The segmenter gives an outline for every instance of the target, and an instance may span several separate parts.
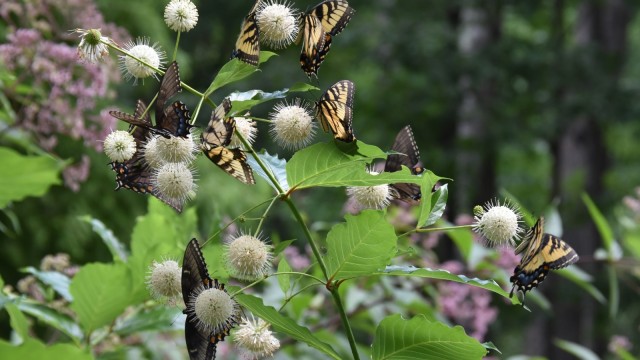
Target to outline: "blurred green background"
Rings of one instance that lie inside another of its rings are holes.
[[[350,0],[357,12],[344,32],[334,38],[332,47],[313,84],[323,90],[340,79],[351,79],[356,85],[354,127],[356,138],[389,150],[397,131],[406,124],[412,125],[426,167],[439,175],[452,178],[447,215],[450,220],[471,212],[472,208],[507,191],[537,217],[553,207],[561,215],[563,234],[558,234],[581,254],[580,267],[588,272],[606,292],[605,264],[593,256],[602,243],[580,195],[586,191],[613,225],[619,240],[639,241],[636,216],[621,203],[640,183],[640,101],[640,19],[638,2],[621,0],[477,1]],[[65,139],[57,146],[62,157],[78,160],[81,154],[91,158],[90,176],[75,193],[65,186],[53,186],[45,196],[14,203],[2,211],[0,270],[6,283],[13,284],[22,276],[16,269],[31,265],[36,266],[45,254],[67,251],[75,264],[109,259],[109,254],[87,224],[77,218],[85,213],[102,220],[121,239],[127,241],[136,217],[145,213],[147,198],[126,191],[111,192],[115,186],[107,157],[74,141]],[[500,314],[486,337],[508,354],[544,355],[551,359],[573,358],[553,345],[556,336],[581,344],[606,358],[609,336],[620,333],[638,345],[640,316],[638,258],[628,253],[627,265],[617,268],[623,279],[619,315],[610,319],[606,308],[561,278],[548,279],[542,288],[553,306],[547,311],[525,312],[521,309],[502,305]],[[201,18],[195,29],[183,35],[178,56],[183,82],[204,91],[222,65],[228,61],[241,21],[253,1],[195,1]],[[206,159],[199,159],[199,196],[188,205],[197,208],[203,235],[223,222],[265,198],[271,189],[260,179],[257,187],[248,188],[214,168]],[[175,35],[167,29],[161,17],[165,1],[97,0],[105,19],[127,29],[132,36],[148,36],[171,54]],[[300,46],[291,46],[262,66],[258,74],[213,94],[216,102],[234,90],[260,89],[271,92],[308,80],[298,65]],[[319,189],[301,194],[300,203],[316,225],[341,219],[346,196],[341,189]],[[137,86],[125,82],[115,86],[117,101],[101,101],[95,112],[112,105],[130,112],[137,98],[148,98],[158,85],[154,80]],[[270,217],[268,226],[283,239],[297,238],[297,227],[284,213]],[[278,149],[268,135],[268,127],[262,122],[256,146],[288,158],[292,153]],[[274,103],[263,104],[252,110],[252,115],[266,118]],[[296,1],[295,6],[303,12],[317,3]],[[193,108],[197,100],[184,92],[179,97]],[[455,256],[452,245],[441,244],[440,253]],[[0,42],[4,42],[9,26],[0,22]],[[301,94],[308,101],[316,101],[321,92]],[[202,127],[208,119],[208,108],[196,122]],[[16,147],[1,132],[0,144]],[[316,138],[325,141],[330,137],[319,130]],[[2,335],[9,331],[3,316]]]

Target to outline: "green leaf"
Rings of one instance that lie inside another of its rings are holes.
[[[17,346],[0,339],[0,352],[4,359],[30,359],[53,360],[59,359],[70,360],[89,360],[94,358],[91,354],[82,348],[69,344],[56,344],[51,346],[47,346],[38,340],[33,339],[29,339],[22,344]]]
[[[118,324],[114,329],[115,333],[121,336],[126,336],[146,331],[166,331],[174,329],[174,324],[176,319],[182,312],[181,310],[175,307],[170,307],[162,306],[149,310],[136,312],[131,316],[123,320],[118,322]]]
[[[319,88],[313,85],[306,83],[298,82],[293,85],[289,88],[289,92],[302,92],[317,91],[321,90]]]
[[[106,227],[104,223],[99,220],[87,215],[88,216],[80,216],[79,219],[91,225],[93,231],[100,236],[102,240],[112,254],[114,261],[122,260],[126,262],[128,256],[126,248],[115,236],[111,230]]]
[[[582,345],[564,340],[560,339],[555,339],[554,344],[558,347],[573,355],[578,359],[583,360],[600,360],[599,356],[594,353],[593,351]]]
[[[265,306],[260,298],[246,294],[238,294],[235,298],[243,307],[249,310],[255,315],[263,319],[272,325],[275,331],[288,335],[295,340],[303,342],[314,348],[335,359],[343,359],[330,345],[323,342],[317,338],[305,327],[300,326],[291,319],[282,315],[270,306]]]
[[[369,174],[366,170],[366,165],[377,159],[385,159],[387,154],[375,146],[368,145],[359,140],[348,144],[333,141],[326,143],[318,143],[296,152],[289,161],[286,166],[288,185],[297,190],[317,186],[335,187],[348,186],[369,186],[396,183],[420,183],[422,180],[420,176],[415,176],[407,169],[392,173],[386,172],[376,175]]]
[[[283,251],[291,244],[296,240],[294,239],[290,239],[292,240],[287,240],[281,241],[274,246],[273,252],[274,256],[279,254]]]
[[[73,278],[70,289],[74,299],[70,306],[76,313],[80,324],[86,332],[91,332],[114,321],[131,302],[132,294],[129,274],[127,266],[123,263],[107,264],[94,263],[83,266]]]
[[[277,279],[280,286],[284,294],[286,294],[290,288],[290,274],[278,274]],[[277,271],[278,273],[287,272],[291,272],[292,270],[291,266],[289,265],[284,256],[282,256],[279,262]]]
[[[10,171],[4,171],[2,176],[0,176],[0,208],[5,208],[11,201],[18,201],[30,196],[42,196],[47,192],[50,186],[60,184],[59,174],[61,169],[57,161],[48,156],[24,156],[13,150],[5,147],[0,147],[0,168],[5,169],[10,169]]]
[[[509,293],[504,290],[493,280],[484,280],[477,278],[470,278],[464,275],[457,275],[445,270],[436,270],[428,268],[418,268],[411,266],[387,266],[384,271],[376,272],[370,275],[379,275],[412,276],[452,281],[482,288],[498,294],[510,300],[514,304],[519,304],[517,297],[509,298]]]
[[[394,228],[385,220],[383,211],[365,210],[356,216],[348,214],[345,217],[346,223],[337,224],[329,232],[327,236],[327,254],[325,258],[328,272],[331,279],[338,280],[369,275],[384,268],[395,254],[397,239]]]
[[[442,178],[434,174],[430,171],[426,171],[421,175],[421,180],[418,184],[420,185],[422,196],[419,207],[418,221],[416,226],[419,227],[419,224],[426,224],[431,216],[435,206],[438,204],[437,199],[442,196],[443,192],[439,192],[433,193],[432,190],[437,181],[444,178]],[[448,195],[448,186],[446,190],[442,190],[447,192],[445,198],[443,199],[444,203],[442,206],[446,206],[446,203]],[[435,213],[432,217],[436,217]]]
[[[441,218],[445,210],[448,197],[448,184],[444,184],[431,196],[430,201],[430,210],[428,214],[428,217],[424,223],[419,227],[426,227],[431,225]]]
[[[29,273],[33,275],[39,280],[52,288],[66,300],[70,302],[73,300],[71,295],[69,291],[69,286],[71,282],[70,278],[63,274],[55,271],[40,271],[32,267],[27,267],[20,270],[23,272]]]
[[[205,93],[205,96],[208,96],[218,89],[226,85],[243,79],[249,76],[255,72],[260,71],[257,67],[247,64],[235,58],[228,62],[221,68],[213,81]]]
[[[229,95],[229,97],[232,102],[231,112],[238,116],[244,115],[244,112],[259,104],[269,101],[286,97],[288,92],[286,89],[269,93],[261,90],[251,90],[243,92],[234,92]]]
[[[611,228],[604,216],[597,207],[587,193],[582,193],[582,199],[587,207],[590,214],[599,232],[603,242],[605,248],[609,254],[611,260],[619,260],[614,258],[613,257],[613,242],[615,241],[612,229]]]
[[[22,342],[28,338],[28,330],[29,326],[26,318],[24,315],[14,303],[9,302],[4,306],[8,313],[10,318],[10,326],[20,338],[20,342]]]
[[[67,315],[58,312],[58,311],[36,302],[32,301],[25,301],[18,301],[17,304],[18,308],[23,312],[62,332],[79,344],[84,339],[84,334],[74,319]]]
[[[289,190],[289,186],[287,182],[286,164],[286,160],[280,158],[276,155],[270,155],[266,150],[256,154],[262,161],[276,180],[281,188],[285,192]],[[266,180],[266,182],[270,185],[277,191],[277,189],[267,175],[259,165],[253,155],[248,158],[248,163],[256,174]]]
[[[571,266],[564,269],[557,270],[556,273],[568,279],[576,284],[582,288],[590,294],[595,299],[602,304],[606,304],[607,300],[597,287],[592,284],[593,281],[592,276],[585,272],[576,265],[575,264]]]
[[[403,319],[400,315],[393,315],[384,319],[377,328],[375,337],[372,347],[372,360],[429,359],[481,359],[487,354],[487,350],[475,339],[467,335],[462,327],[458,326],[451,328],[439,322],[433,322],[420,315],[409,320]]]

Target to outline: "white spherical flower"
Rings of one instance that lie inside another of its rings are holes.
[[[195,154],[199,151],[199,147],[195,143],[191,137],[184,138],[182,137],[172,136],[168,138],[162,137],[157,137],[156,143],[158,156],[165,163],[173,162],[176,163],[180,162],[187,163],[191,163],[195,158]]]
[[[252,280],[258,279],[266,275],[271,267],[272,256],[271,251],[271,246],[258,238],[250,235],[241,235],[227,242],[225,255],[227,264],[230,271],[231,275],[239,279]]]
[[[198,12],[196,6],[189,0],[171,0],[165,8],[164,17],[165,22],[170,29],[175,31],[186,32],[194,28],[198,20]]]
[[[154,177],[155,181],[155,188],[162,194],[169,198],[183,201],[190,198],[191,194],[195,191],[196,186],[192,170],[185,163],[166,163],[157,170]]]
[[[106,138],[104,142],[104,152],[112,161],[123,162],[132,158],[136,151],[136,142],[132,135],[126,131],[118,130],[110,133]]]
[[[169,298],[181,295],[181,273],[182,271],[177,262],[173,260],[167,260],[160,263],[154,261],[150,269],[150,273],[147,279],[147,285],[149,290],[154,298],[167,297]]]
[[[299,30],[297,18],[297,11],[292,8],[290,3],[285,0],[282,4],[275,0],[269,2],[263,4],[256,14],[256,18],[260,32],[260,41],[274,49],[281,49],[291,44],[296,39]]]
[[[143,155],[146,162],[152,169],[156,170],[166,163],[165,162],[161,155],[159,151],[158,144],[158,140],[159,136],[151,136],[144,145],[143,151]]]
[[[520,226],[521,216],[516,206],[511,205],[507,202],[501,204],[496,200],[485,204],[484,208],[478,209],[478,207],[474,208],[474,217],[475,221],[473,225],[473,230],[483,236],[488,242],[489,246],[504,245],[508,245],[513,246],[523,230]]]
[[[393,197],[394,193],[390,186],[386,183],[381,185],[369,186],[360,186],[346,187],[347,195],[352,198],[360,209],[382,209],[388,207]],[[373,175],[378,175],[379,173],[370,169],[368,172]]]
[[[78,49],[78,56],[80,60],[91,63],[98,63],[104,56],[108,55],[108,48],[106,44],[112,41],[107,37],[102,36],[99,29],[94,29],[86,30],[76,29],[75,32],[80,34],[81,40]]]
[[[280,146],[289,149],[296,150],[304,147],[309,144],[315,133],[315,123],[306,104],[297,99],[290,105],[285,102],[277,104],[274,108],[274,110],[270,115],[270,119],[272,120],[270,132],[273,137]]]
[[[212,331],[219,333],[231,329],[232,326],[238,322],[239,307],[236,301],[231,298],[226,291],[216,288],[205,288],[201,286],[191,295],[186,308],[187,313],[194,314],[197,321],[196,326],[203,331]]]
[[[250,320],[244,317],[234,335],[234,340],[244,351],[245,358],[256,359],[271,356],[280,347],[280,343],[278,339],[274,337],[269,329],[270,325],[262,319],[255,320],[255,319]]]
[[[236,132],[239,132],[249,144],[253,145],[257,135],[257,130],[256,123],[254,120],[244,117],[234,117],[236,130],[232,136],[231,141],[229,147],[238,147],[243,148],[243,144],[239,139]],[[248,112],[245,116],[249,116]]]
[[[126,55],[119,56],[121,61],[120,66],[126,80],[134,78],[134,83],[136,83],[138,79],[143,79],[152,76],[157,78],[155,71],[151,68],[137,60],[139,59],[155,68],[160,68],[162,63],[166,58],[164,51],[162,51],[157,43],[149,46],[149,38],[143,38],[145,37],[136,39],[136,42],[128,42],[125,47],[131,55],[137,58],[137,59]]]

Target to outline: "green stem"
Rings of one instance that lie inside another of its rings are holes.
[[[267,167],[262,160],[256,153],[252,146],[246,140],[239,131],[236,131],[236,135],[240,140],[244,146],[251,154],[254,158],[260,167],[267,176],[275,188],[279,196],[281,196],[286,193],[282,188],[277,180],[274,176],[270,168]]]
[[[351,326],[341,300],[338,287],[334,287],[330,290],[333,297],[342,321],[343,325],[345,328],[346,333],[350,346],[353,356],[354,360],[360,360],[355,339]]]
[[[458,230],[462,229],[471,228],[474,226],[472,225],[461,225],[457,226],[453,226],[436,228],[423,228],[415,229],[416,232],[420,233],[424,233],[437,231]]]
[[[304,273],[298,272],[278,272],[276,273],[270,274],[258,279],[235,292],[230,295],[232,298],[250,288],[256,285],[265,280],[269,277],[288,274],[289,275],[293,275],[306,276],[311,278],[317,281],[318,283],[312,285],[316,286],[320,284],[324,284],[324,281],[312,275]]]
[[[317,260],[325,279],[329,280],[329,277],[327,269],[318,247],[313,238],[300,213],[293,203],[290,198],[285,198],[285,201],[289,207],[297,221],[300,225],[308,241],[314,255]]]
[[[313,283],[306,286],[305,286],[298,291],[289,296],[284,299],[283,303],[278,310],[278,312],[281,312],[284,308],[294,297],[312,287],[314,287],[319,285],[321,284]]]
[[[268,202],[272,201],[272,199],[268,199],[258,204],[243,212],[220,229],[208,238],[201,246],[202,247],[211,240],[227,228],[232,224],[236,222],[239,218],[243,217],[246,213],[250,212],[259,207],[267,203]]]
[[[260,220],[256,229],[254,233],[254,237],[258,237],[258,235],[260,232],[260,230],[265,219],[268,213],[278,197],[277,196],[273,198],[271,202],[267,207]]]
[[[272,123],[273,121],[269,119],[262,118],[253,116],[246,117],[248,118],[257,121],[261,122]]]
[[[174,60],[175,61],[177,57],[177,53],[180,39],[181,35],[181,31],[178,31],[175,45],[173,53],[172,60]]]

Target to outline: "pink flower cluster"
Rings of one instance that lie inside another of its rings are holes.
[[[102,28],[106,35],[116,39],[127,38],[126,32],[112,24],[106,24],[92,0],[46,0],[27,2],[16,0],[7,0],[0,3],[0,17],[8,26],[7,42],[0,45],[0,60],[6,69],[16,75],[16,82],[2,89],[10,100],[17,117],[14,126],[29,133],[40,147],[54,153],[62,135],[81,142],[86,146],[100,152],[102,145],[101,141],[115,125],[115,119],[108,115],[108,111],[96,112],[99,103],[114,98],[115,94],[109,90],[109,84],[120,81],[116,64],[109,59],[103,64],[79,63],[77,59],[78,36],[69,32],[69,26],[85,28]],[[89,162],[86,156],[81,161],[66,170],[64,174],[65,183],[75,191],[87,177]],[[56,18],[51,14],[61,14]]]

